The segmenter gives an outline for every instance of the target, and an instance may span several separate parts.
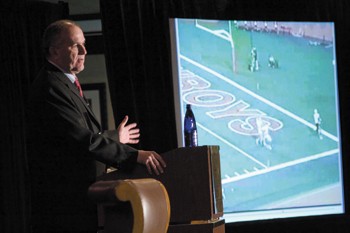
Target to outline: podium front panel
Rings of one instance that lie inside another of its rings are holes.
[[[99,177],[99,180],[112,180],[125,179],[148,178],[153,178],[162,182],[167,190],[169,196],[171,208],[171,217],[170,224],[187,223],[197,220],[213,220],[217,219],[223,215],[222,190],[221,181],[220,161],[219,146],[200,146],[198,147],[183,147],[161,154],[167,165],[163,174],[157,175],[154,174],[150,175],[144,165],[137,165],[132,171],[128,172],[118,170],[110,173],[105,174]]]

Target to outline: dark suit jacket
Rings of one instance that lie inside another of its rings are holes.
[[[131,169],[136,162],[137,156],[137,150],[127,145],[119,143],[117,131],[103,132],[99,123],[84,98],[80,96],[78,90],[64,74],[54,66],[47,62],[33,83],[28,106],[28,128],[27,132],[28,138],[28,157],[31,175],[32,202],[33,222],[34,228],[47,227],[60,231],[77,229],[81,231],[96,228],[96,206],[86,197],[88,186],[95,181],[96,173],[95,160],[99,161],[108,165],[123,169]]]

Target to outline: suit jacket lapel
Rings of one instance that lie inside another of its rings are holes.
[[[101,124],[100,123],[93,112],[91,108],[88,104],[84,97],[81,97],[79,91],[76,87],[68,78],[64,73],[51,64],[49,63],[48,65],[50,66],[49,69],[50,70],[54,72],[60,81],[61,81],[71,90],[74,95],[76,95],[87,111],[89,113],[90,117],[90,118],[100,131],[102,130]]]
[[[92,117],[92,119],[94,122],[98,127],[101,132],[102,130],[102,128],[100,123],[93,112],[91,107],[85,99],[85,97],[81,97],[80,94],[78,94],[80,98],[79,98],[83,103],[85,107],[88,111],[89,113]]]

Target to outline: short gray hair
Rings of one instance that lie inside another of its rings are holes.
[[[52,23],[46,28],[43,35],[42,44],[43,51],[45,56],[48,57],[50,54],[49,49],[59,38],[62,32],[69,28],[73,26],[76,26],[80,28],[80,26],[73,21],[65,19],[61,20],[59,20]]]

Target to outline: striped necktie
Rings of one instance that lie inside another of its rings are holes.
[[[74,83],[77,88],[79,91],[80,96],[83,97],[83,92],[81,86],[77,77],[76,76]]]

